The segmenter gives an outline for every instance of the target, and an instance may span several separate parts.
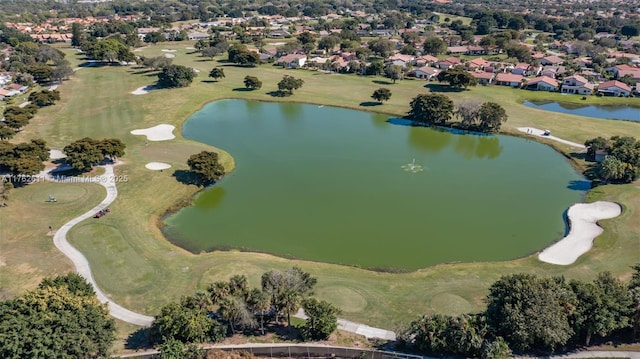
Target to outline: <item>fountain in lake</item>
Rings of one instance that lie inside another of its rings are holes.
[[[414,173],[422,172],[424,170],[423,166],[419,165],[420,164],[415,164],[415,158],[413,158],[412,162],[401,166],[401,168],[407,172]]]

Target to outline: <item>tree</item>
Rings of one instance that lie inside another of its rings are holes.
[[[234,44],[228,48],[228,58],[229,62],[233,63],[237,63],[236,58],[236,56],[247,51],[247,47],[243,44]]]
[[[208,57],[211,59],[215,58],[214,57],[219,55],[223,53],[225,51],[223,51],[217,47],[213,46],[215,47],[206,47],[201,50],[201,53],[203,57]]]
[[[115,339],[116,328],[114,319],[110,318],[106,306],[99,303],[92,291],[83,290],[88,284],[80,284],[78,279],[65,280],[47,279],[49,283],[14,299],[0,302],[0,358],[100,358],[109,357],[109,352]],[[67,282],[78,284],[75,288],[67,286]]]
[[[249,76],[245,76],[244,80],[244,84],[247,89],[256,90],[256,89],[260,89],[262,86],[262,81],[260,81],[257,77]]]
[[[588,155],[590,150],[595,157],[595,151],[600,150],[604,150],[609,153],[598,166],[596,176],[606,181],[628,183],[633,181],[640,176],[640,142],[632,137],[626,136],[622,137],[614,136],[608,141],[601,138],[597,138],[589,140],[585,143],[588,147]]]
[[[629,39],[632,37],[637,36],[640,34],[640,23],[635,23],[637,24],[625,25],[621,27],[620,33],[625,36]]]
[[[513,357],[511,350],[505,340],[501,337],[497,337],[494,341],[488,342],[484,342],[486,343],[483,349],[482,357],[486,359],[509,359]]]
[[[481,105],[480,101],[470,100],[461,103],[457,106],[456,115],[460,120],[463,127],[468,128],[474,125],[478,118],[478,112]]]
[[[77,47],[79,47],[84,41],[86,37],[84,33],[84,29],[80,23],[73,23],[72,26],[72,46]]]
[[[376,90],[375,90],[372,95],[371,97],[378,102],[381,103],[384,101],[388,101],[391,97],[392,94],[390,90],[386,88],[380,88]]]
[[[480,107],[478,111],[478,117],[480,130],[484,132],[498,132],[502,124],[507,121],[508,117],[505,110],[499,104],[491,102],[484,102]]]
[[[251,51],[245,51],[240,53],[235,56],[235,63],[240,64],[238,65],[252,67],[260,63],[260,58],[259,54],[256,53]]]
[[[269,295],[276,314],[276,321],[278,321],[278,315],[283,314],[287,314],[287,321],[289,325],[291,324],[290,317],[291,313],[295,313],[298,309],[302,299],[312,294],[312,289],[318,280],[308,273],[304,272],[297,266],[285,271],[272,270],[263,274],[261,279],[262,285],[262,290]]]
[[[307,31],[305,31],[301,33],[297,38],[300,43],[304,45],[307,44],[314,44],[315,42],[316,41],[314,35]]]
[[[10,127],[3,123],[0,123],[0,140],[4,140],[12,138],[16,134],[16,130]]]
[[[608,150],[610,146],[608,141],[604,138],[600,136],[596,138],[587,140],[584,144],[587,148],[587,155],[589,160],[595,161],[596,157],[596,153],[599,151]]]
[[[187,87],[193,80],[196,75],[193,70],[187,67],[179,65],[171,65],[164,67],[158,76],[160,86],[172,88],[177,87]]]
[[[304,83],[303,79],[298,79],[288,75],[284,75],[282,79],[278,84],[278,88],[280,92],[285,92],[289,94],[290,96],[293,92],[293,90],[297,90],[297,89],[301,88]]]
[[[63,59],[63,60],[57,62],[55,67],[51,70],[51,79],[59,82],[67,79],[73,74],[73,70],[70,65],[70,64],[67,60]]]
[[[395,48],[395,44],[390,41],[390,40],[382,38],[376,38],[376,39],[369,41],[368,44],[369,49],[379,56],[383,58],[387,58],[392,53]]]
[[[45,82],[50,79],[52,72],[52,68],[46,64],[40,63],[30,65],[26,67],[26,71],[31,74],[36,82]]]
[[[633,339],[637,338],[640,331],[640,264],[637,264],[631,267],[635,270],[633,271],[632,277],[628,286],[628,294],[632,301],[631,310],[630,320],[632,325],[633,331]]]
[[[529,62],[531,59],[531,51],[530,49],[523,45],[511,45],[506,48],[507,55],[511,58],[516,58],[521,62]]]
[[[163,42],[167,40],[163,34],[159,32],[150,32],[145,35],[143,41],[149,43],[155,44],[159,42]]]
[[[615,278],[608,272],[604,272],[599,274],[594,283],[586,283],[578,281],[572,281],[570,284],[577,298],[577,303],[574,328],[576,333],[582,336],[585,341],[585,345],[589,345],[593,335],[607,336],[616,330],[628,327],[630,323],[631,306],[632,301],[628,294],[626,286],[622,282]]]
[[[225,174],[225,169],[218,161],[218,156],[217,152],[204,151],[193,155],[188,159],[187,164],[192,172],[199,176],[199,183],[203,185],[208,185],[222,178]]]
[[[404,70],[402,66],[396,65],[391,65],[387,67],[386,72],[387,76],[392,79],[394,84],[395,84],[397,79],[402,79],[404,72]]]
[[[332,333],[336,330],[338,325],[337,320],[337,316],[339,313],[339,309],[324,300],[320,301],[314,298],[307,298],[301,303],[308,318],[302,328],[302,335],[305,340],[327,340]]]
[[[224,71],[225,70],[219,67],[216,67],[212,69],[209,74],[209,77],[213,78],[216,82],[220,78],[224,78],[225,76]]]
[[[215,342],[219,341],[224,337],[225,329],[223,325],[209,316],[207,311],[200,309],[190,309],[185,307],[179,303],[173,302],[162,307],[158,316],[156,316],[151,328],[151,337],[156,342],[163,342],[169,340],[176,340],[185,343],[199,343],[207,341],[211,341]]]
[[[408,117],[415,122],[426,124],[443,125],[450,119],[453,113],[454,106],[452,101],[447,97],[441,94],[420,94],[412,99],[410,106],[411,108],[408,114]]]
[[[534,348],[553,351],[557,347],[566,344],[574,333],[569,322],[576,299],[571,289],[562,278],[539,278],[533,275],[523,274],[504,276],[490,287],[487,299],[487,307],[486,314],[488,322],[498,336],[502,336],[512,348],[523,351]]]
[[[56,101],[60,100],[60,94],[58,90],[50,90],[46,89],[39,92],[31,92],[27,100],[38,107],[44,107],[53,105]]]
[[[158,347],[160,354],[161,359],[205,359],[205,351],[201,349],[196,345],[192,343],[186,345],[180,341],[175,339],[170,338],[166,340]]]
[[[332,51],[335,46],[339,43],[339,39],[334,36],[328,36],[320,39],[317,45],[318,49],[324,50],[328,52]]]
[[[124,156],[125,152],[126,145],[120,140],[116,138],[106,138],[96,142],[97,147],[103,156],[103,157],[107,158],[116,159],[120,157]]]
[[[73,142],[63,148],[63,152],[66,154],[65,161],[73,168],[81,172],[86,172],[91,170],[92,166],[100,162],[105,158],[98,146],[98,142],[91,138],[86,137]]]
[[[447,50],[447,46],[445,42],[441,39],[437,37],[430,37],[424,40],[423,49],[425,53],[430,55],[437,56],[446,52]]]
[[[477,79],[468,72],[460,67],[453,67],[439,73],[437,76],[438,81],[443,82],[449,83],[449,86],[455,88],[466,88],[469,86],[477,86]]]
[[[159,56],[155,57],[145,58],[142,61],[142,65],[146,67],[150,67],[151,69],[156,70],[162,69],[172,64],[173,59],[172,58],[168,58],[164,56]]]

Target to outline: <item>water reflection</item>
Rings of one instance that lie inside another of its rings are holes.
[[[640,109],[627,106],[605,106],[587,105],[547,101],[523,101],[525,106],[542,110],[543,110],[596,118],[617,120],[640,121]]]
[[[437,131],[423,127],[409,127],[409,144],[414,148],[430,154],[437,154],[448,146],[451,142],[453,135],[445,132]]]
[[[219,185],[214,185],[213,187],[202,192],[197,197],[194,204],[196,208],[203,209],[212,209],[217,207],[221,204],[224,197],[226,193],[225,189]]]

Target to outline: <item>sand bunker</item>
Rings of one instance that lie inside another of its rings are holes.
[[[170,52],[168,53],[176,52],[176,50],[170,49],[163,49],[160,51],[165,52]]]
[[[570,207],[567,214],[571,229],[569,234],[558,242],[542,251],[539,255],[539,260],[552,264],[563,265],[568,265],[573,263],[583,254],[590,250],[594,239],[604,231],[596,222],[601,219],[607,219],[616,217],[621,214],[621,208],[617,203],[601,201],[590,203],[577,203]]]
[[[535,136],[537,136],[545,138],[566,144],[577,148],[586,149],[586,147],[582,144],[577,143],[566,140],[550,135],[545,135],[545,131],[536,128],[528,127],[521,127],[517,130]]]
[[[196,50],[196,48],[191,46],[187,46],[186,48],[185,46],[185,49],[190,50]]]
[[[156,126],[145,129],[140,129],[131,131],[131,134],[136,135],[145,135],[149,141],[162,141],[174,139],[176,137],[171,133],[176,127],[171,125],[165,124],[161,124]]]
[[[198,73],[200,73],[200,70],[196,69],[197,68],[192,68],[193,72]]]
[[[146,164],[145,167],[150,170],[162,170],[166,169],[171,168],[171,165],[167,164],[168,163],[156,162],[150,162]]]
[[[175,55],[170,53],[167,53],[163,55],[167,58],[175,58]]]
[[[136,95],[142,95],[146,94],[150,91],[156,89],[156,87],[152,85],[148,85],[146,86],[140,87],[135,90],[131,92],[131,94]]]

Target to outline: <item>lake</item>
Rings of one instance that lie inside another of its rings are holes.
[[[606,106],[584,105],[569,103],[561,103],[553,101],[524,101],[524,105],[529,107],[543,110],[563,113],[595,118],[619,120],[636,121],[640,122],[640,108],[625,106]]]
[[[198,195],[192,205],[166,218],[163,231],[170,241],[195,253],[231,248],[270,253],[280,256],[378,269],[415,270],[439,263],[507,260],[533,253],[561,238],[565,232],[564,211],[573,203],[580,202],[590,185],[561,155],[545,145],[521,138],[502,136],[458,135],[427,128],[390,124],[387,116],[346,109],[287,103],[267,103],[239,100],[223,100],[210,103],[187,120],[182,128],[184,137],[224,149],[234,157],[237,168],[216,184]]]

